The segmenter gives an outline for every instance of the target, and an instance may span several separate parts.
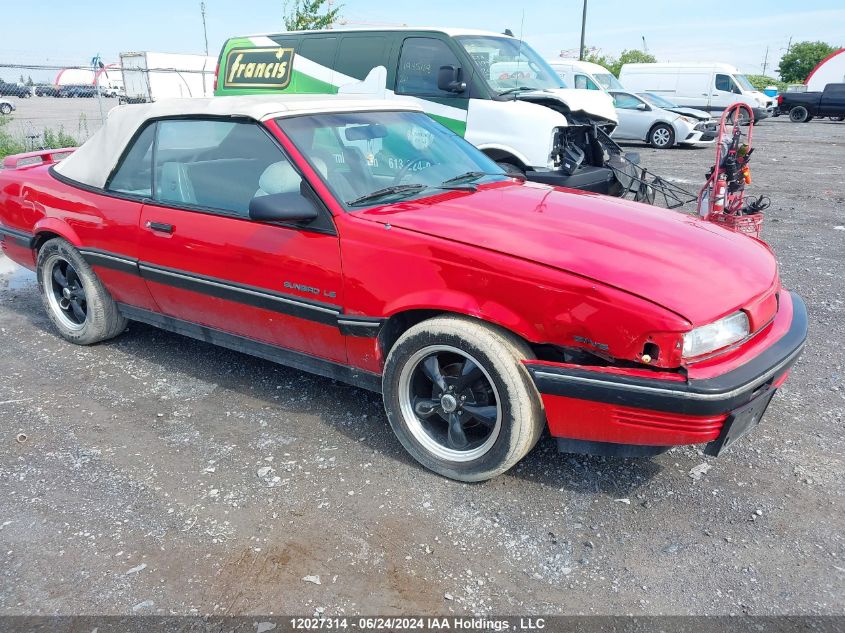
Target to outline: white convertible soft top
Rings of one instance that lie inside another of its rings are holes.
[[[260,121],[282,117],[306,114],[365,111],[394,111],[401,110],[422,111],[418,106],[351,95],[333,96],[323,95],[293,95],[281,97],[263,95],[164,100],[148,104],[135,104],[118,106],[110,111],[102,128],[72,154],[56,165],[55,170],[63,176],[88,186],[103,188],[109,175],[116,166],[126,147],[135,134],[148,120],[166,117],[195,115],[245,117]]]

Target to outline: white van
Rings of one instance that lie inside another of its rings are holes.
[[[576,60],[558,58],[546,60],[548,63],[569,88],[596,90],[624,90],[623,86],[620,82],[609,70],[598,64]]]
[[[634,63],[623,65],[619,80],[632,92],[648,92],[660,95],[679,105],[712,112],[719,112],[736,103],[744,103],[751,107],[756,122],[771,116],[774,108],[774,100],[753,87],[749,80],[734,67],[727,64],[715,63]]]

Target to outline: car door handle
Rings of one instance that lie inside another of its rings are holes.
[[[170,224],[149,221],[144,225],[150,230],[163,233],[172,234],[174,230],[174,226]]]

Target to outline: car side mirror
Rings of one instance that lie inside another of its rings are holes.
[[[466,84],[462,79],[462,69],[453,65],[444,65],[439,68],[437,80],[437,86],[439,90],[448,92],[461,93],[466,90]]]
[[[644,103],[639,103],[636,107],[637,110],[642,111],[648,111],[649,109],[648,105]]]
[[[299,192],[284,192],[254,197],[249,203],[249,218],[256,221],[269,222],[276,222],[292,224],[309,222],[315,220],[319,215],[316,203],[310,198]]]

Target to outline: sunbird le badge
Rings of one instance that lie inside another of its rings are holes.
[[[229,51],[227,55],[225,68],[224,87],[239,88],[267,88],[284,89],[290,84],[294,53],[292,48],[270,47],[266,48],[235,48]]]

